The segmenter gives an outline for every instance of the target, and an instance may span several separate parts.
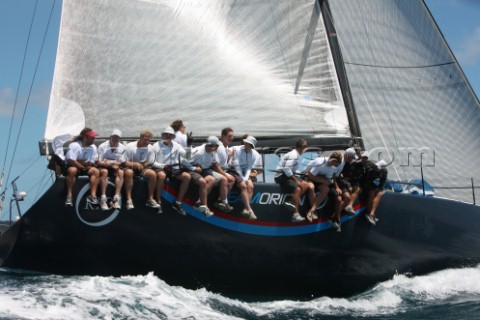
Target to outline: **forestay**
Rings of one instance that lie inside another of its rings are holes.
[[[120,128],[125,136],[136,137],[142,128],[150,128],[157,136],[173,119],[182,118],[196,136],[218,135],[222,127],[230,126],[239,132],[247,132],[260,138],[264,136],[323,136],[350,137],[348,121],[331,54],[319,4],[316,0],[229,0],[225,1],[157,0],[153,1],[127,0],[64,0],[59,41],[45,137],[47,141],[60,134],[77,134],[86,125],[105,137],[114,128]]]

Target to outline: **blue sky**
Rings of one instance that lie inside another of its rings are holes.
[[[30,38],[29,50],[23,65],[23,78],[19,85],[19,78],[22,67],[23,55],[35,6],[35,0],[0,0],[0,7],[0,170],[5,169],[4,185],[8,175],[10,182],[32,164],[31,168],[22,175],[17,182],[18,188],[29,192],[27,199],[22,205],[22,211],[29,207],[51,181],[45,178],[47,173],[45,165],[47,161],[39,156],[38,142],[43,136],[54,65],[60,19],[61,0],[39,0]],[[480,0],[426,0],[427,4],[474,90],[478,96],[480,92]],[[8,154],[5,162],[5,155],[14,103],[18,87],[19,89]],[[52,6],[53,13],[45,40],[44,47],[37,69],[38,56]],[[14,166],[11,166],[11,160],[17,137],[19,142],[16,150]],[[9,202],[7,197],[1,219],[5,219]],[[24,119],[20,136],[18,134],[22,118]],[[42,181],[39,185],[36,181]]]

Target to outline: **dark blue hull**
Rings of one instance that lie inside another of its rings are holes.
[[[133,275],[151,272],[170,284],[191,288],[204,288],[229,295],[240,295],[277,297],[348,296],[362,291],[399,273],[423,274],[445,268],[471,265],[480,262],[480,208],[469,204],[439,199],[387,193],[382,199],[377,215],[381,220],[374,228],[365,220],[362,203],[356,206],[357,216],[342,216],[342,233],[335,232],[327,221],[327,214],[331,209],[328,202],[321,211],[320,219],[311,223],[290,223],[291,214],[282,205],[284,198],[276,184],[256,184],[252,206],[259,220],[251,222],[240,215],[242,207],[234,191],[229,200],[236,207],[232,215],[215,211],[215,216],[207,218],[191,206],[196,194],[190,193],[185,205],[188,216],[181,216],[173,210],[168,202],[174,199],[174,187],[168,188],[163,201],[164,213],[160,214],[145,206],[144,186],[139,182],[134,190],[135,209],[103,212],[87,205],[84,198],[89,187],[84,179],[77,182],[74,199],[75,207],[64,208],[64,179],[59,179],[31,209],[0,238],[0,262],[3,267],[19,268],[44,272],[69,275]]]

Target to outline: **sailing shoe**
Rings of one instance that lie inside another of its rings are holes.
[[[98,198],[95,196],[89,195],[87,198],[87,202],[88,202],[94,205],[98,205],[99,203]]]
[[[294,213],[292,217],[292,222],[301,222],[305,221],[305,218],[303,217],[298,213]]]
[[[232,210],[233,210],[233,206],[232,208],[227,202],[227,204],[220,200],[218,200],[213,203],[213,204],[215,208],[223,212],[228,212]]]
[[[176,211],[181,215],[186,215],[186,213],[182,206],[182,203],[178,201],[176,201],[172,204],[172,208]]]
[[[148,207],[152,208],[157,209],[161,207],[159,203],[157,203],[157,201],[153,199],[149,200],[147,200],[146,205]]]
[[[72,207],[73,205],[73,201],[72,196],[67,196],[65,202],[65,206],[69,206]]]
[[[213,211],[212,213],[209,208],[205,205],[200,205],[198,208],[199,211],[203,213],[206,217],[209,217],[213,215]]]
[[[367,215],[365,216],[368,222],[374,226],[376,225],[376,221],[375,221],[374,217],[370,216],[371,215]]]
[[[294,205],[290,202],[286,201],[285,203],[284,201],[284,206],[292,213],[294,213],[296,209]]]
[[[100,207],[102,211],[106,211],[110,209],[107,204],[107,200],[105,199],[101,199],[100,203]]]
[[[126,202],[126,209],[129,210],[134,209],[133,201],[130,199],[129,198]]]
[[[251,209],[250,211],[246,209],[244,209],[241,213],[242,215],[246,217],[250,220],[256,220],[257,218],[253,211]]]
[[[194,204],[194,208],[199,209],[199,208],[202,204],[200,200],[196,200],[198,201]]]
[[[333,228],[338,230],[338,229],[340,226],[340,224],[336,221],[330,218],[329,217],[329,222],[330,222]]]
[[[112,203],[112,207],[115,209],[121,209],[121,197],[119,196],[114,196]]]
[[[348,205],[349,206],[346,206],[344,210],[347,214],[351,216],[355,216],[356,212],[355,214],[355,211],[352,206]]]
[[[309,211],[306,216],[307,220],[311,223],[313,222],[313,215],[312,211]]]
[[[228,212],[227,213],[232,211],[234,209],[233,205],[232,207],[229,203],[224,203],[226,207],[226,211],[224,212]]]

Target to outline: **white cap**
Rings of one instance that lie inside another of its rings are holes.
[[[174,136],[175,136],[175,132],[173,128],[171,126],[167,126],[169,127],[166,127],[164,131],[163,130],[162,134],[167,133],[165,134],[170,134]]]
[[[378,168],[379,169],[385,168],[387,165],[386,161],[384,160],[380,160],[380,161],[376,163],[376,165]]]
[[[207,139],[207,145],[215,145],[219,146],[220,144],[220,140],[215,136],[209,136]]]
[[[363,153],[362,151],[361,157],[364,157],[369,158],[369,152],[368,151],[364,151]]]
[[[347,148],[349,149],[345,150],[345,155],[353,158],[356,158],[356,153],[354,148]]]
[[[253,146],[253,148],[255,148],[257,141],[255,137],[248,135],[250,136],[247,136],[244,140],[243,138],[243,142],[247,143]]]
[[[118,129],[114,129],[110,134],[110,136],[116,136],[121,137],[122,135],[121,131]]]

